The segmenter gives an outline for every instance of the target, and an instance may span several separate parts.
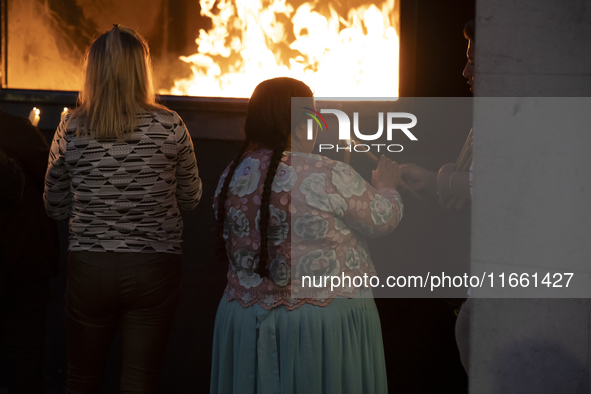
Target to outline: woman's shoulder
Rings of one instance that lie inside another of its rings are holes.
[[[70,112],[65,115],[61,120],[59,128],[63,128],[65,132],[64,134],[69,138],[76,135],[79,128],[84,125],[84,121],[79,114],[72,113]]]
[[[288,151],[283,153],[285,154],[283,161],[297,169],[298,173],[303,172],[311,173],[318,172],[330,172],[336,166],[347,165],[337,160],[334,160],[322,155],[309,153],[295,152],[290,152]]]
[[[162,108],[164,109],[154,110],[149,112],[149,116],[153,118],[157,122],[162,124],[166,126],[175,126],[183,123],[179,115],[175,111]]]

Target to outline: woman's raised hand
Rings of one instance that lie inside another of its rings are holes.
[[[382,155],[377,165],[377,169],[372,171],[372,184],[376,189],[389,188],[396,188],[400,181],[401,177],[401,173],[397,163],[386,157]]]

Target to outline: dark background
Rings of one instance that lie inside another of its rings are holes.
[[[204,198],[194,211],[182,213],[185,223],[183,252],[184,273],[180,303],[162,371],[160,393],[199,393],[208,392],[214,319],[218,303],[226,283],[226,266],[216,261],[214,251],[212,197],[220,174],[236,152],[239,142],[200,138],[201,130],[197,126],[191,130],[204,187]],[[376,299],[381,317],[390,391],[400,393],[467,393],[467,377],[460,364],[454,334],[456,300],[432,299]],[[401,51],[400,96],[435,97],[461,97],[471,95],[461,74],[465,61],[466,42],[462,33],[463,25],[474,16],[474,1],[402,0],[401,5]],[[469,207],[456,211],[445,211],[439,207],[436,197],[425,195],[426,201],[419,201],[404,193],[405,218],[390,238],[380,240],[391,247],[391,261],[377,262],[378,273],[389,272],[399,261],[446,260],[469,261]],[[61,222],[63,256],[59,277],[52,280],[54,297],[48,310],[48,326],[45,371],[46,393],[63,393],[65,384],[65,345],[64,314],[66,223]],[[455,161],[469,130],[459,130],[452,134],[432,139],[416,159],[417,163],[436,171],[444,163]],[[102,393],[117,392],[119,364],[119,343],[115,342],[105,375]],[[3,110],[26,117],[32,103],[9,101],[4,95]],[[41,128],[50,142],[57,123],[57,117],[54,123],[42,120]],[[194,27],[181,12],[179,28],[191,31],[192,40]],[[172,7],[168,18],[175,18],[179,9]],[[177,110],[185,119],[191,116],[189,111]],[[240,118],[233,114],[232,121],[239,128]],[[399,162],[404,162],[405,157],[392,157]],[[176,43],[178,50],[187,45]],[[374,241],[370,249],[378,248]]]
[[[419,299],[376,299],[382,323],[390,392],[407,393],[467,393],[467,377],[460,363],[454,333],[456,316],[454,311],[460,300],[432,299],[423,298]],[[475,17],[475,1],[457,0],[401,1],[401,36],[400,95],[413,97],[465,97],[471,95],[462,72],[466,62],[466,52],[467,42],[462,33],[464,24]],[[397,261],[411,262],[415,260],[457,261],[469,265],[470,210],[468,205],[460,211],[446,211],[440,208],[436,196],[425,196],[426,201],[418,201],[404,192],[405,216],[392,236],[392,265],[376,267],[381,276],[386,272],[393,270]],[[436,142],[424,148],[423,155],[416,163],[435,171],[443,164],[455,161],[469,130],[457,130],[457,133],[434,139]],[[369,246],[375,250],[376,239]]]

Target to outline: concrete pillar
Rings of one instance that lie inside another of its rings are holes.
[[[580,277],[588,275],[591,263],[591,104],[588,113],[578,110],[566,115],[563,127],[556,129],[541,126],[521,128],[502,127],[477,105],[474,118],[475,146],[472,239],[472,270],[485,266],[497,272],[546,271],[560,263],[577,269]],[[582,0],[477,0],[476,37],[476,95],[480,97],[507,97],[510,104],[497,110],[496,117],[502,119],[535,117],[540,109],[533,105],[519,105],[529,100],[515,97],[591,97],[591,2]],[[589,393],[591,372],[591,304],[588,298],[571,299],[474,299],[471,317],[470,393]]]

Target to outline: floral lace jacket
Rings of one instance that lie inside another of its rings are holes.
[[[260,244],[260,209],[263,187],[272,151],[260,149],[245,153],[230,182],[226,203],[226,216],[224,234],[229,261],[228,282],[225,292],[229,300],[236,299],[244,308],[257,303],[267,310],[282,304],[292,310],[305,303],[325,306],[335,297],[354,297],[359,288],[343,286],[333,289],[309,286],[310,281],[302,283],[302,277],[306,276],[318,279],[325,276],[353,277],[359,275],[375,275],[375,269],[368,252],[365,236],[378,237],[391,233],[402,218],[404,206],[396,189],[375,189],[368,183],[349,165],[317,155],[285,152],[276,173],[270,198],[270,221],[268,226],[269,278],[262,278],[253,270],[257,267]],[[229,168],[221,176],[214,199],[214,210],[217,214],[218,197]]]

